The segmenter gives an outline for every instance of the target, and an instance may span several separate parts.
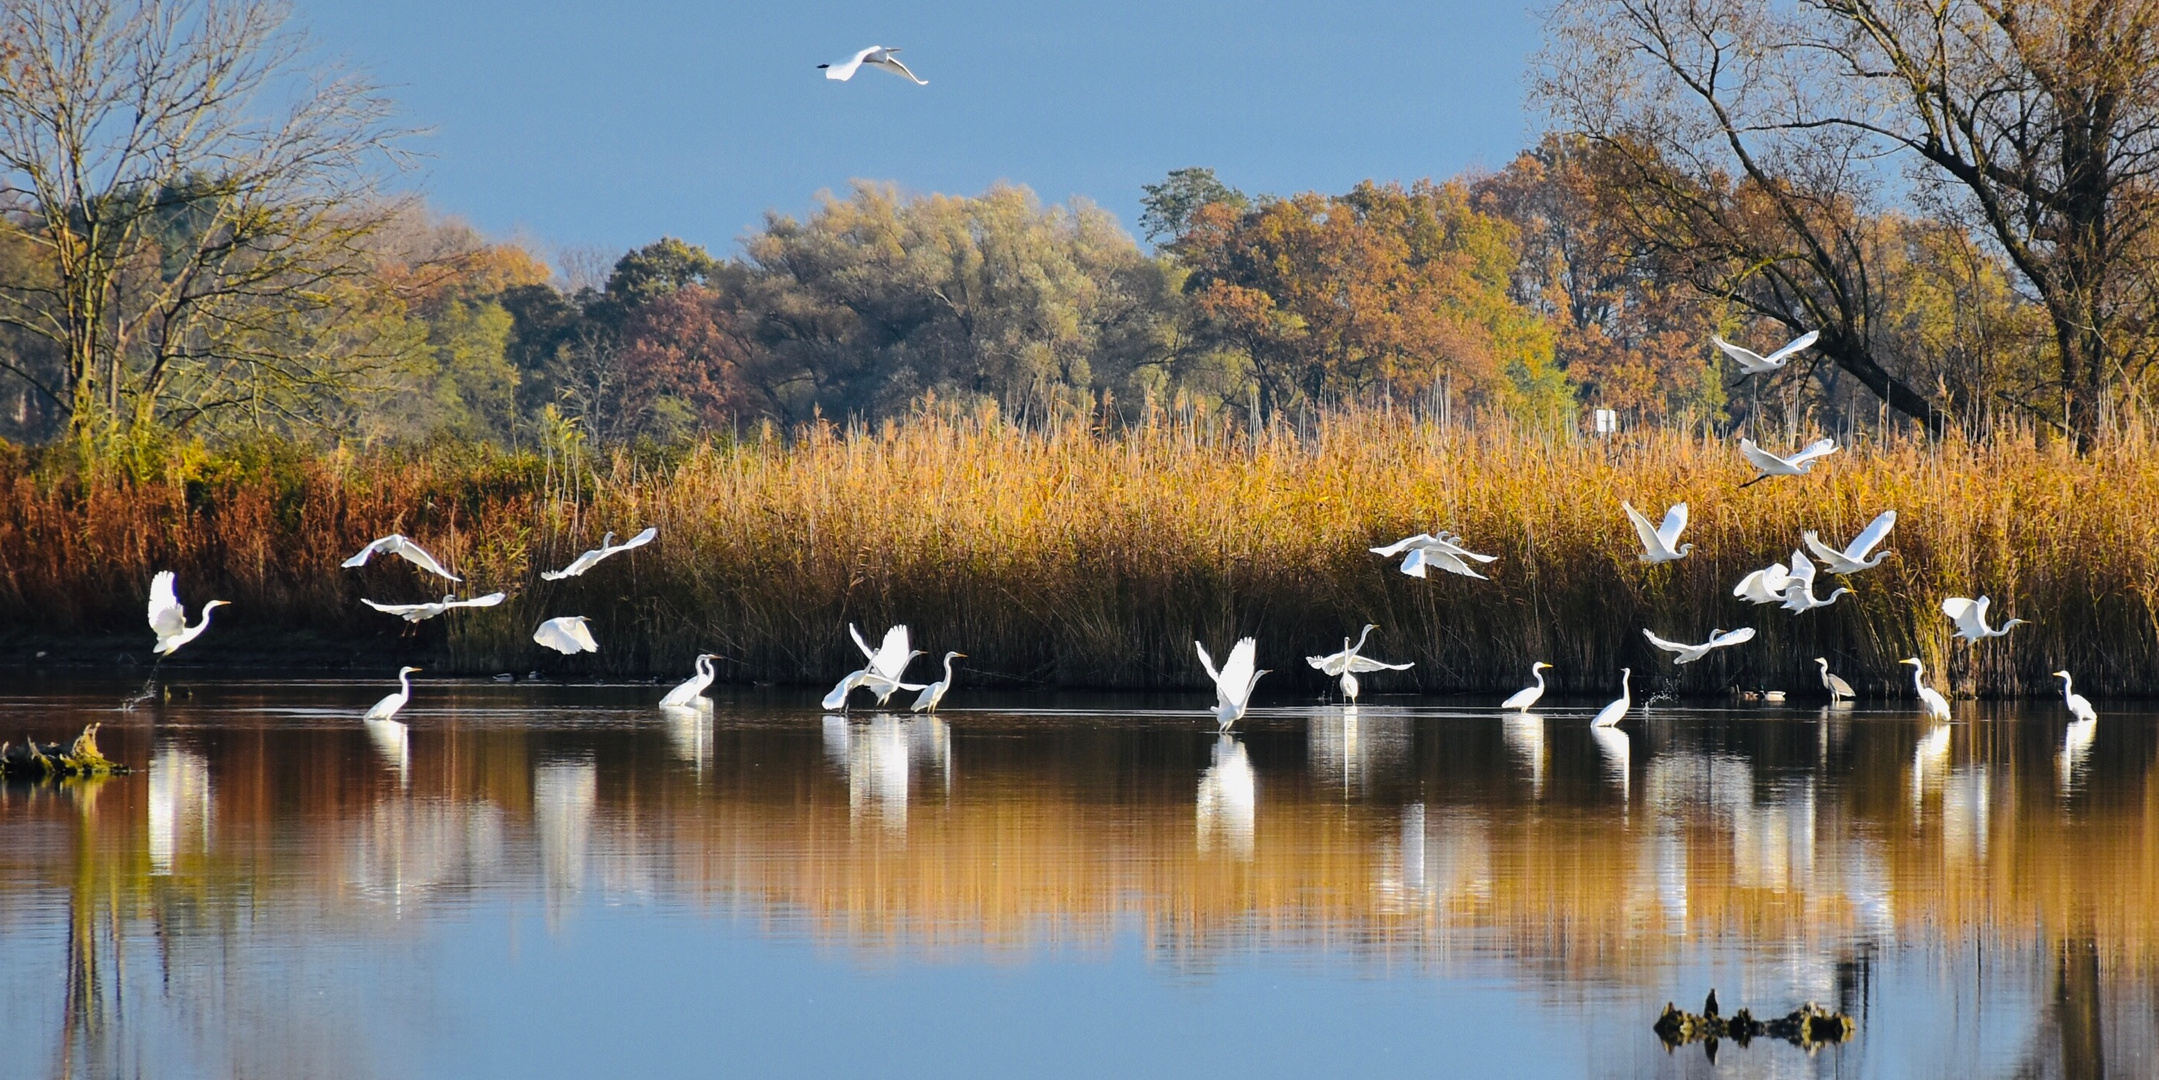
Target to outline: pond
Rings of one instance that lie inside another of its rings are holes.
[[[423,674],[399,726],[360,721],[382,683],[184,679],[171,699],[122,713],[123,683],[14,676],[0,693],[1,738],[61,739],[98,720],[103,750],[136,772],[96,783],[10,784],[0,791],[0,1030],[11,1075],[206,1077],[962,1076],[2093,1077],[2159,1073],[2159,713],[2102,702],[2097,725],[2071,725],[2059,702],[1959,706],[1955,723],[1931,725],[1900,701],[1843,709],[1744,703],[1660,704],[1614,731],[1591,731],[1588,699],[1503,717],[1485,701],[1380,697],[1358,707],[1274,702],[1219,739],[1199,697],[956,696],[939,717],[815,711],[813,690],[726,691],[709,711],[662,713],[658,688],[430,680]],[[1697,1012],[1713,987],[1725,1010],[1779,1016],[1811,1000],[1855,1019],[1850,1041],[1803,1047],[1773,1038],[1666,1046],[1650,1028],[1668,1001]]]

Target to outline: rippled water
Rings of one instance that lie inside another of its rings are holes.
[[[2059,706],[1963,710],[1955,724],[1930,726],[1903,709],[1659,708],[1612,733],[1588,730],[1589,701],[1506,719],[1480,704],[1412,699],[1258,711],[1235,738],[1217,740],[1198,700],[1046,696],[922,717],[816,714],[795,694],[725,698],[710,712],[662,715],[654,688],[421,682],[400,727],[357,720],[381,684],[239,682],[193,685],[191,697],[121,715],[122,685],[20,681],[0,692],[1,738],[60,738],[102,719],[101,745],[137,773],[101,783],[0,789],[0,1074],[201,1077],[902,1076],[1626,1076],[2079,1077],[2159,1075],[2159,742],[2152,712],[2107,711],[2095,728],[2069,726]],[[1811,999],[1857,1017],[1856,1039],[1812,1053],[1775,1041],[1666,1051],[1649,1026],[1667,999],[1695,1008],[1713,986],[1725,1006],[1779,1014]]]

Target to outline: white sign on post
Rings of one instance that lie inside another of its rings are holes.
[[[1617,431],[1618,427],[1616,411],[1611,409],[1599,408],[1594,411],[1594,427],[1597,434],[1608,435]]]

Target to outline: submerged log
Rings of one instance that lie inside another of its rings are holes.
[[[99,750],[94,738],[100,724],[91,723],[65,749],[58,743],[40,743],[32,738],[19,743],[0,741],[0,777],[38,779],[49,779],[126,774],[127,768],[106,758]]]
[[[1856,1033],[1856,1024],[1848,1015],[1823,1009],[1811,1000],[1786,1015],[1765,1021],[1756,1019],[1749,1009],[1741,1008],[1728,1018],[1717,1016],[1713,990],[1702,1014],[1686,1013],[1669,1002],[1652,1028],[1668,1049],[1701,1041],[1712,1058],[1718,1041],[1728,1039],[1744,1047],[1756,1036],[1780,1039],[1811,1052],[1823,1045],[1847,1043]]]

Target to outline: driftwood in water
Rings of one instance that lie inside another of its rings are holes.
[[[1761,1021],[1743,1008],[1728,1018],[1720,1016],[1712,990],[1702,1014],[1686,1013],[1669,1002],[1652,1028],[1669,1049],[1700,1041],[1713,1059],[1718,1040],[1728,1039],[1744,1047],[1757,1036],[1781,1039],[1811,1052],[1822,1045],[1846,1043],[1856,1032],[1856,1023],[1846,1014],[1825,1010],[1811,1001],[1784,1016]]]
[[[26,739],[20,743],[0,741],[0,777],[37,779],[125,774],[128,768],[104,757],[97,747],[95,736],[100,724],[92,723],[70,744],[64,748],[58,743],[40,743],[34,739]]]

